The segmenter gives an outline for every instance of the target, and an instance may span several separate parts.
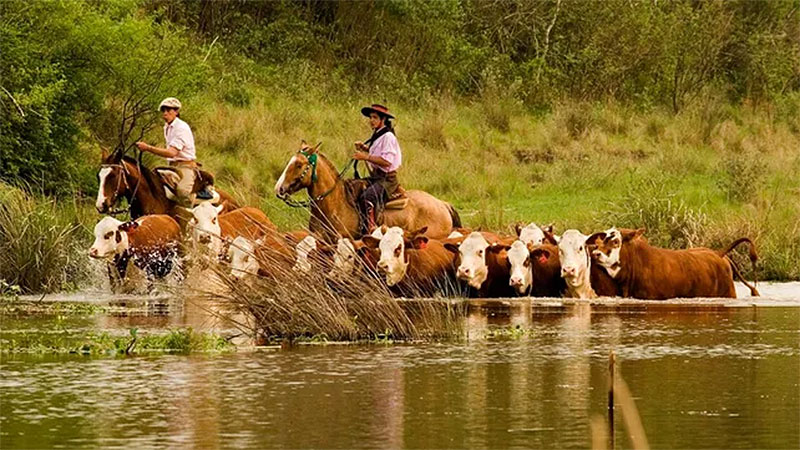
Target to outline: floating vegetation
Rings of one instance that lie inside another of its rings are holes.
[[[232,351],[236,348],[227,339],[216,333],[195,331],[191,328],[170,329],[165,333],[142,334],[135,328],[131,328],[128,335],[115,335],[108,332],[94,332],[82,333],[59,330],[49,333],[38,330],[17,332],[0,337],[0,354],[70,354],[93,355],[125,355],[149,353],[212,353]]]

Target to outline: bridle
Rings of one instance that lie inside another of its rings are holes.
[[[126,191],[131,189],[126,176],[131,174],[123,162],[122,164],[101,164],[100,168],[119,168],[122,172],[118,178],[117,185],[115,189],[115,204],[122,185],[124,182]],[[106,214],[113,216],[119,215],[125,213],[130,213],[132,206],[132,202],[129,201],[128,208],[120,208],[108,211]],[[137,192],[142,179],[138,178],[130,198],[135,198]]]
[[[298,208],[299,207],[308,207],[320,201],[332,193],[343,178],[344,173],[348,170],[355,160],[351,158],[341,171],[338,173],[336,181],[331,188],[319,195],[313,197],[309,195],[309,200],[295,201],[290,198],[290,193],[282,195],[277,195],[277,197],[290,207]],[[301,150],[297,152],[308,159],[308,163],[301,173],[289,186],[288,192],[296,192],[292,189],[299,185],[311,169],[311,186],[318,180],[317,171],[318,155],[316,152],[312,152],[305,150]]]

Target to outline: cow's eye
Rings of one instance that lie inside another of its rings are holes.
[[[212,224],[216,224],[217,222],[217,218],[215,217],[213,218],[212,219]]]
[[[394,251],[394,253],[395,257],[399,257],[402,250],[401,246],[397,246]]]
[[[110,239],[113,234],[113,232],[108,232],[104,235],[104,239]]]
[[[583,252],[584,251],[584,247],[582,245],[579,249],[580,252]]]
[[[525,267],[529,267],[530,265],[530,259],[525,259],[524,263],[523,261],[523,266]]]

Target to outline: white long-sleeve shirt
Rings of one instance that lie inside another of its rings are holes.
[[[194,161],[196,158],[194,138],[191,129],[187,123],[177,116],[170,124],[165,123],[164,130],[164,134],[167,148],[172,147],[178,149],[178,154],[173,158],[167,158],[168,161]]]
[[[370,147],[369,155],[374,156],[378,156],[390,163],[390,166],[386,168],[382,168],[372,163],[368,163],[372,171],[373,170],[378,169],[384,172],[391,172],[395,171],[401,166],[402,160],[402,155],[398,140],[393,132],[387,132],[374,141]]]

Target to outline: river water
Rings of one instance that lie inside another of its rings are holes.
[[[598,313],[587,306],[559,311],[526,309],[503,316],[485,308],[476,308],[466,321],[467,338],[447,343],[299,346],[288,350],[266,349],[219,354],[157,355],[118,357],[3,355],[0,364],[0,446],[4,448],[33,447],[107,447],[392,448],[585,448],[591,446],[591,419],[606,417],[608,353],[613,350],[619,362],[618,369],[633,394],[649,442],[652,448],[799,448],[800,440],[800,292],[795,284],[760,288],[765,297],[758,306],[712,310],[684,308],[628,313]],[[143,314],[114,314],[73,324],[90,328],[163,327],[184,325],[218,327],[187,304],[177,309],[167,303],[166,312],[145,307]],[[616,447],[628,448],[631,444],[617,411]],[[5,319],[2,328],[19,330],[26,321]],[[46,322],[28,319],[31,327],[45,331]]]

